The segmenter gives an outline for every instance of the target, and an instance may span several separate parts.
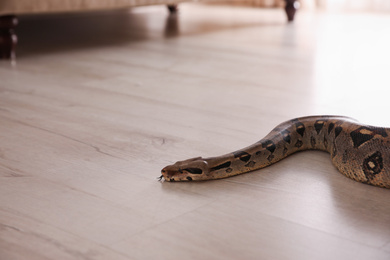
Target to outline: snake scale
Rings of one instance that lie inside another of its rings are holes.
[[[199,157],[177,162],[162,169],[160,179],[164,178],[165,181],[192,181],[218,179],[232,176],[266,167],[279,161],[295,152],[314,149],[329,152],[333,163],[342,174],[356,181],[380,187],[390,188],[390,128],[384,128],[361,124],[352,118],[337,116],[310,116],[289,120],[277,126],[264,138],[250,146],[222,156],[206,158]]]

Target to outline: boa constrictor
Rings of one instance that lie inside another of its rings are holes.
[[[167,181],[193,181],[225,178],[265,167],[277,162],[291,154],[300,151],[313,149],[326,151],[330,153],[333,163],[340,172],[351,179],[376,186],[390,188],[390,128],[383,128],[360,124],[355,120],[347,117],[333,116],[312,116],[293,119],[283,123],[274,128],[267,136],[254,144],[245,148],[222,156],[206,158],[199,157],[177,162],[162,169],[160,179],[164,178]]]

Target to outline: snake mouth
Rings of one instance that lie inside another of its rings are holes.
[[[189,176],[185,177],[187,178],[182,179],[178,179],[178,180],[174,178],[172,178],[168,179],[169,182],[184,181],[193,181],[193,178]]]
[[[188,173],[195,174],[190,172],[185,169],[184,171],[182,170],[181,169],[178,173],[176,172],[172,172],[168,171],[164,168],[161,172],[162,174],[161,176],[157,178],[160,181],[167,181],[171,182],[182,181],[193,181],[193,177],[189,176],[186,176]],[[183,175],[184,176],[179,176],[179,175]]]
[[[161,176],[157,178],[159,179],[157,180],[161,181],[163,180],[165,181],[174,182],[177,180],[173,177],[176,176],[178,173],[175,171],[174,171],[167,169],[167,167],[163,169],[161,171]]]

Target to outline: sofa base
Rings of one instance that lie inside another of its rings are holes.
[[[18,23],[18,18],[14,15],[1,15],[0,18],[0,59],[15,59],[15,50],[17,42],[17,36],[15,33],[15,28]],[[299,5],[297,0],[285,0],[286,4],[285,9],[287,16],[289,22],[293,21],[297,9]],[[168,9],[171,14],[176,13],[178,9],[177,5],[167,5]]]

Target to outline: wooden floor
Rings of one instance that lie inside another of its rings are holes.
[[[294,24],[286,24],[284,11],[274,10],[182,4],[178,16],[169,16],[165,7],[151,7],[122,11],[64,15],[28,16],[20,17],[18,56],[16,62],[0,61],[0,259],[319,259],[390,259],[390,191],[355,182],[341,175],[332,164],[328,153],[313,151],[294,155],[275,165],[256,172],[221,180],[197,183],[162,183],[157,181],[161,168],[176,161],[192,157],[220,155],[254,143],[264,136],[277,124],[294,117],[315,114],[333,114],[348,115],[370,124],[389,126],[390,16],[382,14],[332,14],[299,12]]]

